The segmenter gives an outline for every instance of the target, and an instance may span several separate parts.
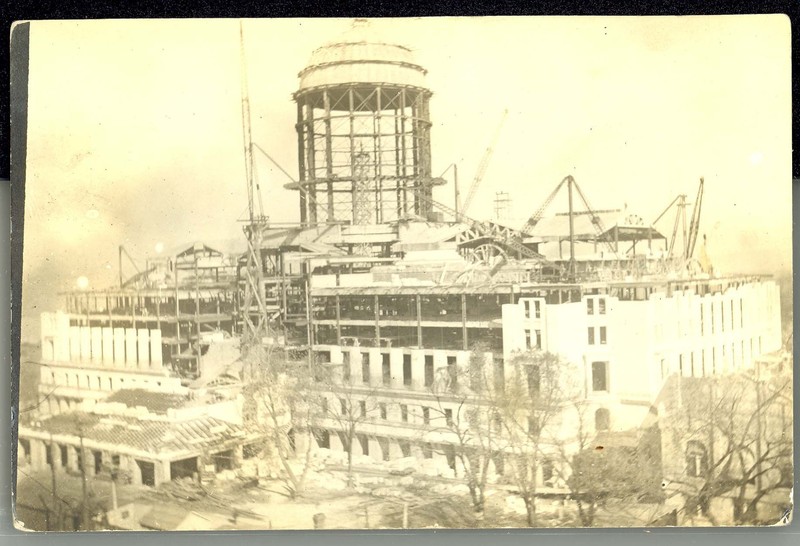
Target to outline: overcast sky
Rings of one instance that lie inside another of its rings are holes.
[[[679,192],[694,198],[699,177],[705,176],[706,190],[701,228],[716,268],[729,272],[771,271],[791,267],[791,111],[789,20],[784,16],[681,18],[493,18],[373,20],[370,30],[386,41],[408,45],[428,72],[427,82],[434,95],[431,103],[433,175],[457,161],[462,192],[466,189],[506,107],[510,112],[470,214],[489,218],[496,190],[510,192],[513,215],[525,220],[564,176],[572,173],[596,209],[624,207],[651,222]],[[118,21],[34,22],[31,32],[24,272],[24,338],[38,338],[38,312],[58,307],[54,293],[74,287],[77,277],[86,276],[94,289],[113,284],[117,276],[117,246],[122,243],[141,264],[160,242],[168,249],[183,242],[239,238],[247,207],[241,119],[239,20],[148,20]],[[350,29],[350,19],[243,21],[254,141],[296,177],[297,155],[293,93],[312,51]],[[256,170],[267,214],[275,221],[299,221],[297,193],[282,188],[288,179],[258,154]],[[452,185],[437,188],[435,198],[452,205]],[[562,211],[566,204],[557,200],[550,212]]]

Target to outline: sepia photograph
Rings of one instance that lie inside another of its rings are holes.
[[[32,531],[154,531],[714,527],[787,525],[793,512],[792,172],[790,20],[781,15],[673,17],[484,17],[340,19],[161,19],[32,21],[26,29],[27,81],[27,109],[26,141],[22,304],[17,420],[14,515],[16,529]]]

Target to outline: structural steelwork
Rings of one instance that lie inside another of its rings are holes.
[[[403,46],[365,40],[363,25],[357,25],[343,38],[315,50],[307,67],[299,73],[300,85],[294,96],[297,106],[298,153],[300,180],[286,187],[300,190],[300,217],[304,224],[340,222],[359,224],[376,224],[394,221],[412,215],[429,217],[432,190],[430,128],[429,102],[431,95],[424,82],[426,70],[415,62],[409,49]]]

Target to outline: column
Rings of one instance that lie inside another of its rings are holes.
[[[161,330],[157,329],[149,330],[150,350],[150,354],[151,368],[157,370],[161,370],[163,362]]]
[[[443,378],[447,377],[447,359],[446,355],[443,350],[437,350],[439,349],[433,351],[434,375],[434,381],[437,381]]]
[[[99,363],[103,362],[102,327],[93,327],[90,329],[91,347],[91,361],[95,363]]]
[[[131,477],[131,481],[132,485],[142,485],[142,481],[141,470],[135,459],[131,457],[127,456],[121,456],[121,468],[127,468],[129,472]]]
[[[85,361],[89,361],[91,358],[91,332],[89,326],[80,327],[80,350],[81,360]]]
[[[383,379],[382,366],[382,356],[379,348],[370,348],[369,353],[370,363],[369,361],[370,377],[370,386],[375,387],[379,387],[382,383]]]
[[[50,444],[46,448],[50,450],[51,460],[56,470],[59,470],[63,468],[61,457],[61,453],[59,445],[55,443]]]
[[[356,385],[361,384],[363,380],[362,375],[362,360],[361,353],[355,348],[348,349],[350,356],[349,360],[351,384]]]
[[[102,361],[104,366],[107,367],[112,366],[114,361],[114,340],[112,327],[104,327],[102,330]]]
[[[335,431],[330,431],[329,437],[330,439],[330,447],[331,451],[344,451],[344,447],[338,433]]]
[[[30,460],[32,469],[37,470],[44,469],[47,467],[46,456],[48,447],[43,441],[31,439],[30,442]],[[23,454],[21,450],[19,454]]]
[[[137,339],[136,330],[132,328],[125,328],[125,368],[135,368],[137,361]]]
[[[70,358],[73,360],[80,360],[81,356],[81,345],[80,328],[77,326],[71,326],[69,329]]]
[[[114,348],[114,361],[115,367],[124,367],[126,359],[125,342],[125,328],[113,328]]]
[[[149,331],[146,329],[139,329],[137,332],[137,346],[138,354],[137,365],[138,369],[145,370],[150,369],[150,363],[149,350],[150,346],[149,337]]]
[[[71,471],[78,471],[77,457],[78,459],[78,451],[74,446],[66,446],[67,452],[67,469]]]
[[[425,383],[425,361],[423,352],[420,350],[412,350],[411,353],[412,381],[412,388],[416,390],[423,390]]]
[[[374,460],[379,462],[383,460],[382,451],[379,441],[374,437],[368,437],[369,451],[369,456]]]
[[[161,461],[156,461],[154,465],[154,473],[155,485],[158,486],[162,483],[169,482],[171,479],[171,466],[169,460],[163,460]]]
[[[390,460],[394,460],[398,459],[403,458],[403,454],[399,444],[397,440],[389,439],[389,456]]]
[[[403,389],[403,350],[399,348],[392,348],[390,354],[391,387],[394,389]]]

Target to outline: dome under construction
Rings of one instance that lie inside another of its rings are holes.
[[[338,39],[315,50],[308,64],[299,74],[299,89],[294,96],[297,106],[298,153],[300,180],[287,186],[300,191],[300,220],[306,224],[337,222],[360,224],[386,223],[411,216],[429,216],[432,188],[429,101],[432,93],[425,85],[426,70],[415,62],[410,48],[384,42],[364,20],[356,20],[351,29]]]

